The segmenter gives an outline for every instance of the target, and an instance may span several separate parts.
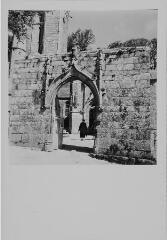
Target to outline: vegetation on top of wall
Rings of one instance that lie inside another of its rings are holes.
[[[23,36],[26,36],[26,26],[31,26],[33,22],[33,19],[34,15],[38,12],[34,11],[26,11],[20,10],[16,11],[10,10],[8,14],[8,30],[12,32],[12,34],[16,36],[19,41]]]
[[[9,10],[8,13],[8,32],[9,30],[8,39],[8,56],[9,62],[11,59],[11,55],[13,44],[14,37],[15,35],[19,42],[20,40],[21,42],[22,38],[25,38],[27,33],[27,26],[31,27],[34,22],[34,17],[37,13],[40,17],[43,13],[44,15],[44,11],[32,11],[14,10]]]
[[[67,49],[68,52],[73,50],[71,49],[76,45],[78,45],[81,51],[85,51],[89,45],[95,42],[95,35],[94,35],[92,30],[91,29],[87,29],[83,30],[79,29],[77,31],[68,36]]]
[[[155,38],[151,40],[150,40],[143,38],[139,38],[137,39],[131,39],[124,42],[119,41],[115,41],[115,42],[109,44],[107,48],[111,49],[113,48],[128,47],[133,47],[146,46],[150,46],[152,42],[154,42],[156,39]]]
[[[107,48],[111,49],[116,48],[120,48],[120,49],[116,55],[118,55],[115,57],[119,58],[122,55],[120,51],[121,51],[121,48],[131,48],[126,50],[130,53],[136,51],[136,47],[146,47],[146,46],[150,47],[150,68],[152,69],[156,69],[157,63],[157,40],[158,39],[154,38],[150,40],[143,38],[139,38],[137,39],[131,39],[127,41],[123,42],[119,41],[115,41],[115,42],[109,44]]]

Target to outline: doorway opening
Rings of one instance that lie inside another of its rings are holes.
[[[57,93],[55,100],[58,102],[59,106],[55,104],[60,110],[60,117],[63,123],[62,142],[62,149],[67,150],[74,150],[82,152],[92,152],[94,147],[96,134],[96,107],[95,103],[94,96],[90,88],[84,83],[77,79],[78,80],[73,80],[61,86]],[[56,113],[58,111],[55,109]]]
[[[53,142],[53,149],[62,148],[66,150],[75,150],[83,152],[91,152],[94,150],[96,143],[96,131],[98,110],[100,103],[99,96],[99,92],[95,82],[91,80],[88,76],[77,70],[75,66],[72,66],[66,73],[61,75],[57,78],[52,81],[47,92],[46,99],[46,108],[51,108],[51,131]],[[81,130],[80,125],[83,120],[86,124],[87,129],[82,140],[80,137]]]

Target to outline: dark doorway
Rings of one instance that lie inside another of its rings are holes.
[[[98,112],[98,107],[100,103],[100,99],[98,90],[96,84],[84,73],[80,72],[73,64],[68,71],[52,81],[48,90],[46,98],[46,106],[53,105],[53,99],[57,96],[60,101],[61,114],[58,117],[56,113],[55,119],[58,119],[64,123],[64,130],[73,129],[71,133],[65,135],[63,130],[59,128],[59,124],[57,124],[57,128],[55,136],[55,141],[52,146],[57,146],[57,139],[61,141],[61,145],[65,150],[69,149],[79,151],[81,151],[81,147],[85,151],[90,152],[94,150],[96,142],[96,135],[92,135],[86,134],[86,137],[83,139],[80,138],[79,126],[84,119],[88,129],[93,125],[96,119]],[[65,114],[67,109],[69,109],[69,115]],[[65,102],[60,100],[68,100],[71,102]],[[73,85],[74,82],[79,82],[79,86],[77,83]],[[92,101],[94,101],[94,106],[92,105]],[[91,108],[95,110],[90,111]],[[89,117],[89,113],[92,115]],[[54,131],[52,135],[54,136]],[[54,115],[54,112],[51,114]]]

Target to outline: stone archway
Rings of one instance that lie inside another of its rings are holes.
[[[100,106],[100,103],[99,92],[96,85],[95,84],[90,78],[90,77],[86,75],[87,74],[80,71],[73,65],[66,73],[61,75],[57,78],[52,81],[46,94],[46,98],[45,103],[46,109],[48,106],[49,108],[52,103],[53,99],[57,94],[58,91],[62,86],[70,81],[77,80],[79,80],[89,87],[92,92],[94,96],[95,100],[97,106]]]
[[[93,81],[85,72],[83,73],[82,71],[78,70],[76,66],[72,65],[66,72],[55,79],[53,79],[46,93],[45,104],[45,108],[50,109],[51,121],[51,126],[52,144],[53,149],[56,149],[61,148],[62,144],[63,126],[63,120],[60,116],[58,111],[54,111],[55,109],[55,100],[59,90],[62,86],[69,82],[73,81],[78,80],[87,85],[93,94],[95,103],[96,109],[98,109],[100,105],[100,101],[99,92],[97,87]]]

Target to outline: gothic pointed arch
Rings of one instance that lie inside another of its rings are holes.
[[[87,73],[85,69],[84,71],[81,70],[77,67],[73,65],[65,72],[58,77],[52,81],[46,94],[46,98],[45,103],[46,108],[50,107],[54,98],[56,97],[59,90],[62,86],[71,81],[78,80],[79,80],[89,87],[92,92],[93,93],[96,105],[97,106],[101,105],[100,104],[99,92],[96,85],[92,79],[89,77],[91,77],[89,73]]]

